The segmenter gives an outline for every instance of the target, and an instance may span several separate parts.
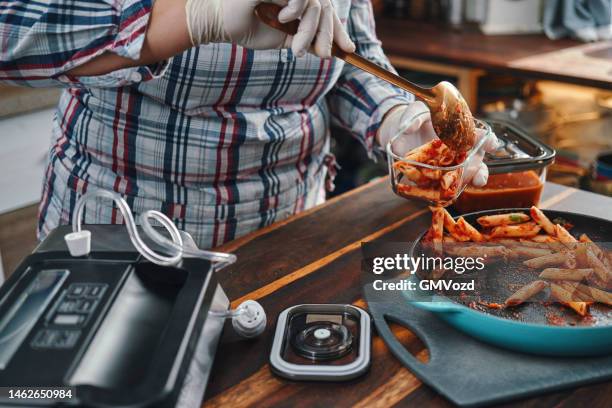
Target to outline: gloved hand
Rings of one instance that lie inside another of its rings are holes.
[[[284,6],[278,18],[283,24],[300,18],[298,34],[290,36],[261,22],[254,13],[255,7],[265,0],[186,0],[187,27],[193,46],[214,42],[233,42],[247,48],[258,49],[266,49],[291,48],[297,56],[303,56],[309,49],[316,55],[322,58],[331,58],[331,49],[333,41],[346,52],[354,52],[355,47],[335,12],[331,0],[269,0],[269,2]]]
[[[377,142],[384,148],[393,137],[402,132],[402,135],[393,144],[395,154],[402,156],[415,148],[438,138],[433,128],[430,113],[428,108],[421,100],[408,105],[400,105],[396,107],[385,116],[377,134]],[[478,166],[471,181],[474,186],[481,187],[487,184],[489,173],[488,168],[484,162],[480,161],[480,163],[473,163],[473,166]],[[497,150],[499,142],[496,136],[494,134],[486,143],[484,147],[486,152],[491,152]],[[476,129],[478,140],[485,135],[485,131],[480,129]]]

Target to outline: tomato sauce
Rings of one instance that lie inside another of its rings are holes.
[[[491,175],[487,184],[483,187],[468,186],[454,204],[454,208],[461,213],[501,208],[530,207],[539,203],[543,187],[543,183],[536,172],[532,170],[521,172]]]

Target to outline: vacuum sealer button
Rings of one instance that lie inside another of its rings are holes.
[[[40,330],[31,344],[31,346],[35,348],[58,349],[67,349],[75,346],[82,332],[78,330]]]
[[[89,285],[86,295],[88,297],[97,298],[101,298],[104,291],[107,285],[101,284],[91,284],[93,285]]]
[[[82,297],[85,292],[87,286],[82,284],[73,284],[69,287],[68,296],[71,297]]]
[[[52,345],[54,348],[58,348],[65,349],[74,347],[80,335],[80,331],[72,331],[64,330],[59,332],[54,341]]]
[[[54,342],[58,331],[46,330],[40,330],[37,334],[32,343],[31,342],[32,347],[39,348],[50,348]]]
[[[78,301],[74,300],[63,300],[58,307],[58,312],[65,313],[72,313],[76,311],[79,304]]]
[[[52,322],[56,325],[77,325],[81,323],[85,320],[85,316],[81,315],[73,314],[57,314]]]
[[[96,303],[94,300],[82,300],[81,302],[80,300],[78,307],[76,311],[80,312],[81,313],[89,313],[94,310]]]

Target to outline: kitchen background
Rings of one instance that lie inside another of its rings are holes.
[[[373,0],[379,35],[393,63],[403,76],[417,83],[433,85],[441,80],[448,80],[456,84],[478,116],[510,120],[558,150],[557,162],[549,169],[547,180],[612,196],[612,160],[607,166],[602,155],[612,149],[612,51],[611,0],[448,0]],[[4,272],[10,273],[20,259],[32,250],[36,243],[35,234],[36,214],[50,134],[50,124],[59,92],[53,89],[22,89],[0,85],[0,260],[0,281]],[[359,144],[340,130],[334,129],[334,147],[341,169],[336,180],[336,195],[387,173],[383,157],[375,163],[367,159]]]

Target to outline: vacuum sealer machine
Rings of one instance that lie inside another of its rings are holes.
[[[234,327],[247,338],[256,335],[265,328],[265,313],[255,301],[229,312],[229,301],[214,274],[214,263],[197,255],[195,246],[186,234],[171,235],[180,253],[174,253],[160,246],[161,238],[142,239],[130,216],[124,217],[134,230],[121,225],[87,226],[87,232],[80,228],[80,210],[73,231],[67,226],[56,229],[25,259],[0,290],[0,385],[9,387],[64,387],[71,397],[39,399],[0,397],[0,405],[32,406],[37,405],[120,406],[124,407],[161,406],[200,407],[225,317],[233,317]],[[120,200],[118,196],[106,192],[95,195]],[[164,253],[171,254],[160,260],[154,256]]]

